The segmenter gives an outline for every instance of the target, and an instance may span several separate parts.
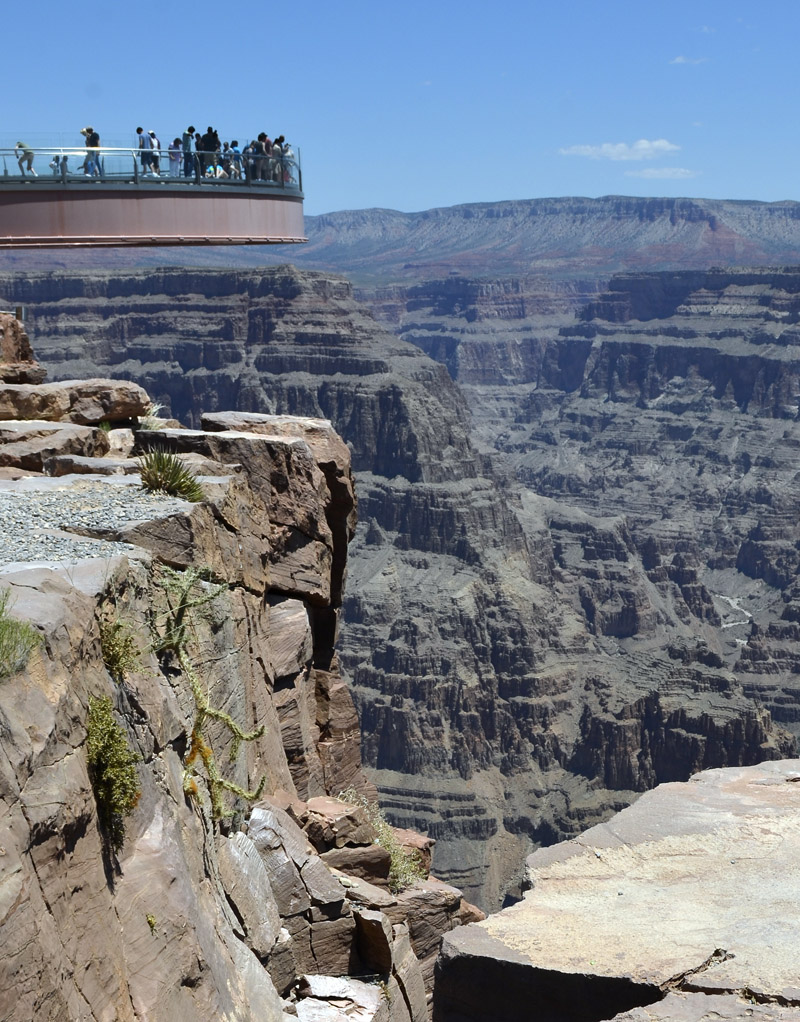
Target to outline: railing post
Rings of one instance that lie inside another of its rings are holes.
[[[61,173],[61,179],[63,184],[67,184],[67,170],[68,160],[66,156],[62,153],[59,164]]]
[[[132,150],[133,165],[134,183],[139,184],[139,171],[136,153]]]
[[[202,160],[196,151],[194,155],[195,171],[195,182],[198,186],[202,183]]]

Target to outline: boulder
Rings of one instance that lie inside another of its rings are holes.
[[[373,845],[377,835],[374,827],[369,821],[363,808],[351,805],[329,796],[318,796],[309,799],[303,827],[311,842],[319,852],[344,846]]]
[[[391,859],[389,852],[376,843],[368,846],[334,848],[320,855],[325,864],[351,876],[363,878],[373,884],[388,888]]]
[[[35,361],[29,339],[21,322],[8,313],[0,313],[0,381],[16,384],[40,384],[46,376],[46,370]]]
[[[427,1022],[429,1016],[428,997],[422,967],[413,950],[407,926],[401,924],[393,926],[393,971],[404,997],[412,1022]]]
[[[417,858],[421,866],[428,875],[432,868],[433,846],[437,843],[434,839],[410,829],[394,827],[393,831],[402,849],[406,854]]]
[[[298,999],[296,1006],[298,1018],[303,1022],[350,1022],[353,1018],[365,1022],[389,1022],[394,1019],[385,989],[379,985],[351,978],[328,975],[304,975],[301,979],[297,989]]]
[[[394,923],[407,923],[412,948],[421,965],[426,989],[432,991],[435,960],[444,934],[460,924],[459,912],[462,898],[461,891],[433,878],[415,884],[397,895],[397,905],[386,909],[386,913]]]
[[[384,911],[389,907],[397,905],[397,898],[387,888],[374,885],[362,878],[358,878],[331,867],[331,873],[345,889],[348,900],[353,904],[369,909],[376,909]]]
[[[0,423],[0,466],[10,466],[41,472],[47,460],[60,455],[74,455],[91,458],[107,454],[109,447],[108,438],[104,431],[89,426],[66,423],[55,424],[43,421],[31,421],[19,422],[14,421]]]
[[[145,389],[129,381],[98,379],[74,380],[39,385],[0,383],[0,420],[29,419],[41,419],[47,421],[70,421],[84,425],[110,422],[127,421],[145,415],[151,403]]]
[[[0,383],[17,384],[41,384],[47,376],[47,370],[37,362],[16,362],[8,363],[0,362]]]

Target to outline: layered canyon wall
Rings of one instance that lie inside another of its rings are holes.
[[[742,409],[735,395],[709,388],[695,356],[678,359],[652,324],[646,340],[600,310],[575,315],[597,291],[589,281],[548,291],[540,282],[425,285],[412,296],[385,291],[377,309],[401,336],[393,336],[354,301],[349,284],[338,278],[284,268],[255,272],[170,271],[0,278],[0,295],[26,305],[37,348],[55,378],[102,373],[136,380],[187,425],[218,409],[327,416],[349,443],[358,482],[361,522],[351,552],[340,652],[361,717],[364,760],[394,821],[437,838],[435,873],[491,908],[520,880],[520,864],[529,848],[578,833],[660,781],[683,779],[702,767],[753,763],[792,752],[793,738],[772,722],[770,708],[791,726],[796,700],[784,659],[779,678],[756,668],[763,649],[785,650],[793,619],[782,617],[788,592],[754,565],[790,558],[794,540],[784,515],[766,520],[761,487],[779,504],[790,486],[789,459],[764,472],[756,449],[794,427],[776,411],[789,405],[787,376],[777,406],[767,350],[750,340],[729,350],[725,332],[689,346],[738,373],[759,372],[758,400]],[[643,409],[638,365],[654,366],[663,347],[661,376],[649,369],[652,408]],[[745,431],[748,466],[729,445]]]

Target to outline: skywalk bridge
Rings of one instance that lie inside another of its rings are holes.
[[[219,154],[190,153],[189,176],[184,176],[184,153],[180,153],[180,176],[171,176],[167,150],[161,150],[159,174],[144,173],[138,148],[43,148],[33,146],[33,175],[24,159],[20,167],[16,150],[0,148],[0,248],[257,244],[304,243],[302,175],[299,156],[241,156],[230,176],[209,176],[222,166]]]

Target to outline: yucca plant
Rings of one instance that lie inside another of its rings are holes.
[[[143,454],[138,460],[142,486],[147,492],[158,493],[181,498],[191,502],[199,502],[205,500],[205,495],[195,475],[180,459],[177,455],[161,449],[153,449]]]

